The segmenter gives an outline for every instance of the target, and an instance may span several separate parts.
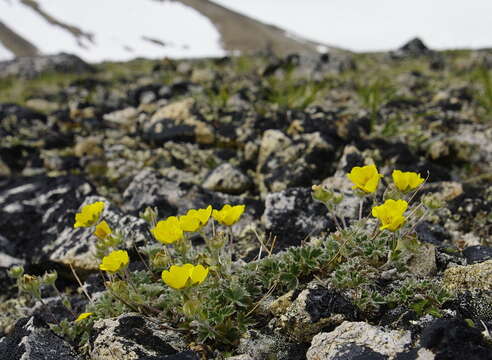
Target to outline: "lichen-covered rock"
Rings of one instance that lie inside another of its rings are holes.
[[[356,320],[358,311],[356,307],[344,296],[335,290],[315,286],[302,291],[287,309],[286,312],[279,317],[279,325],[289,336],[298,341],[303,342],[309,342],[311,338],[325,327],[338,325],[347,320]]]
[[[128,313],[115,318],[100,320],[94,323],[94,331],[90,341],[92,350],[90,355],[93,360],[113,360],[115,357],[122,360],[133,360],[147,358],[160,358],[168,360],[199,360],[199,355],[192,351],[186,351],[186,346],[181,335],[177,332],[160,328],[158,324],[149,321],[140,315],[132,313]]]
[[[238,348],[238,351],[247,355],[254,360],[267,360],[271,359],[282,360],[294,360],[304,358],[307,348],[307,344],[290,342],[286,337],[279,334],[265,334],[251,329],[240,341]]]
[[[312,340],[311,346],[307,353],[307,360],[335,360],[360,358],[383,359],[394,359],[397,354],[403,352],[411,343],[411,332],[402,330],[386,330],[381,327],[370,325],[364,322],[353,322],[345,321],[331,332],[318,334]]]
[[[298,246],[304,240],[310,236],[334,229],[334,222],[328,217],[326,207],[320,203],[313,200],[311,196],[311,189],[307,188],[291,188],[280,192],[268,194],[265,201],[265,211],[262,217],[262,222],[267,230],[277,237],[276,244],[276,250],[283,249],[290,246]]]
[[[477,289],[482,290],[492,290],[492,259],[484,262],[472,265],[462,266],[456,266],[448,268],[444,273],[443,282],[444,280],[444,286],[449,290],[456,290],[461,291]]]
[[[323,138],[319,132],[308,134],[297,135],[291,139],[279,130],[266,130],[263,135],[259,151],[257,169],[257,180],[262,194],[266,194],[268,191],[275,192],[281,191],[290,187],[309,186],[317,179],[323,178],[330,170],[330,160],[334,158],[334,147]]]
[[[208,175],[203,184],[204,188],[209,190],[232,194],[240,194],[247,190],[251,185],[251,180],[237,168],[228,163],[224,163],[216,168]]]
[[[212,144],[215,140],[215,134],[213,128],[208,124],[196,117],[193,109],[195,102],[192,98],[187,98],[165,106],[157,110],[148,122],[143,124],[143,135],[144,139],[156,145],[161,145],[166,142],[171,140],[178,141],[186,141],[191,142],[195,141],[200,144]]]
[[[34,315],[33,317],[20,319],[16,324],[12,333],[0,340],[0,360],[79,360],[83,359],[77,355],[68,343],[51,331],[46,323]]]
[[[452,303],[453,304],[452,308],[456,310],[464,319],[472,319],[477,325],[482,321],[487,323],[492,321],[492,290],[473,290],[471,291],[466,291],[458,294],[456,298]]]
[[[74,55],[63,53],[55,55],[29,56],[16,57],[14,60],[4,61],[0,62],[0,78],[4,77],[13,76],[24,78],[33,78],[44,72],[53,71],[65,73],[76,73],[93,72],[94,68],[82,60],[78,57]]]
[[[235,233],[239,232],[246,226],[250,224],[254,219],[258,219],[263,209],[259,201],[250,199],[246,199],[236,196],[214,192],[204,189],[200,186],[187,183],[181,183],[160,175],[156,171],[149,169],[145,169],[138,173],[123,194],[124,200],[123,209],[132,213],[137,214],[149,206],[158,208],[160,219],[185,213],[190,209],[205,208],[210,205],[215,209],[221,209],[224,204],[229,204],[233,205],[242,204],[246,204],[246,209],[241,218],[232,228]]]
[[[28,259],[33,262],[37,262],[47,260],[47,254],[43,251],[43,247],[51,245],[66,228],[73,228],[74,217],[80,205],[88,195],[93,194],[92,186],[81,177],[71,175],[52,178],[43,176],[11,178],[0,182],[0,234],[10,242],[12,250],[9,254],[20,259]]]

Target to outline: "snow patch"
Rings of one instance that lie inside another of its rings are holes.
[[[110,60],[124,61],[139,57],[154,58],[167,57],[189,57],[222,56],[226,54],[220,46],[220,35],[210,21],[191,8],[175,2],[167,2],[124,0],[91,0],[77,1],[55,0],[38,0],[42,9],[56,19],[64,23],[78,27],[84,32],[93,34],[93,43],[87,39],[79,39],[60,27],[50,24],[31,9],[17,2],[0,2],[0,13],[5,24],[39,48],[42,53],[49,54],[64,52],[75,54],[91,62]]]

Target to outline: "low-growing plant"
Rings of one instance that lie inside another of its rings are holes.
[[[160,219],[156,209],[148,208],[139,215],[148,223],[150,232],[155,241],[136,248],[140,270],[136,270],[127,251],[120,248],[123,239],[122,232],[111,228],[104,218],[105,202],[97,202],[83,206],[76,215],[74,227],[91,227],[97,243],[95,256],[100,260],[99,268],[103,274],[106,291],[96,300],[90,298],[85,311],[53,325],[53,329],[79,345],[81,351],[89,352],[88,338],[95,321],[129,312],[136,312],[183,334],[191,341],[209,345],[227,351],[233,351],[244,333],[252,326],[262,320],[256,315],[261,303],[266,297],[282,295],[288,291],[303,288],[308,282],[315,281],[348,294],[364,319],[371,319],[383,308],[403,307],[419,314],[440,315],[440,307],[451,297],[440,285],[439,280],[421,279],[408,272],[403,255],[414,251],[420,247],[414,231],[417,224],[441,204],[423,196],[421,201],[414,201],[425,180],[418,173],[395,170],[392,174],[392,182],[383,193],[379,204],[377,195],[382,176],[374,164],[362,167],[354,167],[347,176],[353,183],[353,189],[360,202],[357,216],[350,221],[338,210],[344,196],[320,186],[313,186],[312,198],[325,204],[337,227],[337,231],[328,235],[320,235],[304,246],[292,247],[282,252],[247,263],[233,261],[230,244],[233,236],[231,228],[241,217],[245,209],[244,205],[225,205],[220,209],[207,208],[189,210],[186,214]],[[39,279],[34,281],[19,268],[15,268],[10,272],[17,279],[19,288],[40,300]],[[382,285],[380,281],[382,272],[397,274],[387,287]],[[363,205],[370,198],[374,204],[369,216],[363,216]],[[193,246],[190,237],[195,233],[204,238],[204,245]],[[53,283],[53,274],[43,277],[44,281]]]

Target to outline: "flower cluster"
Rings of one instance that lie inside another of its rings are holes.
[[[105,206],[104,202],[98,201],[93,203],[83,206],[80,212],[75,215],[75,219],[74,228],[83,227],[91,227],[95,225],[94,235],[102,240],[106,239],[108,236],[112,234],[112,230],[109,225],[105,220],[100,221],[101,216],[104,210]]]
[[[207,224],[211,216],[222,225],[231,226],[237,222],[245,210],[245,205],[232,206],[227,204],[220,210],[213,209],[210,205],[204,209],[191,209],[184,215],[178,217],[174,216],[171,216],[164,220],[159,221],[151,230],[151,232],[158,241],[164,244],[171,244],[182,239],[184,236],[185,232],[195,232],[200,231]]]
[[[404,214],[409,205],[407,201],[402,199],[395,200],[393,199],[388,199],[381,205],[373,207],[371,214],[381,222],[380,230],[396,231],[404,225],[406,221]],[[355,166],[347,176],[354,184],[353,188],[362,190],[364,194],[374,193],[377,189],[379,181],[382,176],[378,171],[374,164],[361,167]],[[399,170],[393,170],[392,175],[393,181],[395,188],[403,194],[407,194],[408,192],[418,188],[424,181],[420,174],[413,172],[403,172]]]

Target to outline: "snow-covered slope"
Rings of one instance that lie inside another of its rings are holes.
[[[147,0],[39,0],[37,2],[44,11],[55,19],[92,35],[92,41],[86,36],[77,37],[62,27],[51,24],[31,8],[15,0],[0,0],[0,20],[17,33],[35,45],[43,53],[49,54],[61,52],[66,52],[78,55],[88,61],[95,62],[106,60],[126,60],[141,56],[153,58],[166,56],[179,57],[221,56],[225,54],[220,45],[220,35],[211,22],[191,8],[176,2],[158,2]],[[13,55],[3,47],[0,47],[0,60],[9,58]]]

